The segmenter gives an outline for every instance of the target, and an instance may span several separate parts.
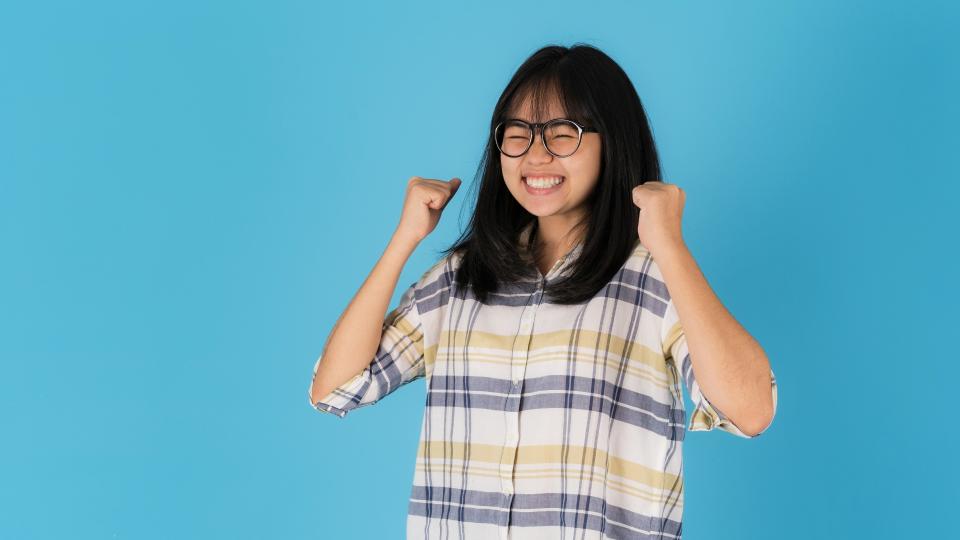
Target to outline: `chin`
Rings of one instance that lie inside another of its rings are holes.
[[[538,217],[545,217],[561,213],[562,205],[550,205],[549,207],[535,204],[523,205],[528,212]]]

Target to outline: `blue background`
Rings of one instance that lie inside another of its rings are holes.
[[[0,536],[7,538],[395,538],[402,537],[424,397],[422,380],[343,420],[311,409],[306,392],[313,364],[334,322],[383,251],[398,220],[407,179],[412,175],[466,181],[436,231],[417,249],[399,283],[411,284],[455,237],[470,213],[462,206],[479,162],[490,112],[512,72],[531,52],[548,43],[597,45],[622,64],[635,84],[651,119],[667,180],[686,189],[685,238],[706,276],[732,314],[765,346],[779,381],[780,402],[773,426],[760,438],[747,441],[722,432],[689,433],[685,447],[685,539],[942,537],[950,530],[958,494],[957,436],[953,396],[959,373],[955,345],[958,261],[958,10],[944,2],[650,2],[444,3],[166,2],[7,2],[0,7],[0,402],[2,413]]]

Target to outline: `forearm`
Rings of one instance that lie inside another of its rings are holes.
[[[417,242],[402,237],[395,233],[382,255],[345,310],[335,323],[326,341],[317,370],[311,385],[311,400],[316,402],[360,372],[368,365],[377,351],[382,335],[382,326],[402,269],[417,246]]]
[[[761,346],[734,318],[724,306],[711,288],[685,243],[680,242],[654,257],[663,275],[684,330],[695,377],[704,396],[744,431],[758,432],[767,426],[773,415],[770,370],[770,364]]]

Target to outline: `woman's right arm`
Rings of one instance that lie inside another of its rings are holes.
[[[405,264],[417,246],[435,227],[444,208],[461,184],[459,178],[454,178],[450,182],[414,177],[409,181],[400,222],[383,254],[335,324],[328,337],[310,389],[311,400],[314,404],[367,367],[376,354],[382,335],[383,324],[391,298]]]
[[[381,337],[383,322],[393,293],[404,265],[417,246],[417,242],[403,237],[395,233],[387,247],[369,275],[333,327],[327,339],[311,390],[311,398],[315,403],[365,368],[370,362],[377,350]]]

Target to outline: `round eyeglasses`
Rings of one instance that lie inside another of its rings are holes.
[[[599,132],[596,129],[582,125],[570,119],[557,118],[543,123],[530,123],[517,119],[508,119],[497,124],[493,134],[495,143],[500,152],[509,157],[519,157],[525,154],[532,145],[536,129],[540,129],[542,143],[547,151],[555,157],[566,157],[572,155],[580,146],[583,132]]]

